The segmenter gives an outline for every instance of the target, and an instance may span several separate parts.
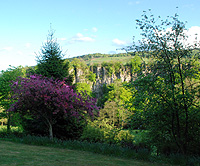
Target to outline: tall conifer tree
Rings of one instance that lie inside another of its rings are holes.
[[[52,77],[55,79],[63,80],[65,78],[69,75],[69,70],[68,72],[69,66],[69,62],[65,62],[63,59],[64,55],[62,52],[61,48],[54,37],[54,32],[51,28],[48,34],[46,43],[42,46],[41,51],[37,57],[37,71],[36,69],[37,74],[40,74],[47,77]]]

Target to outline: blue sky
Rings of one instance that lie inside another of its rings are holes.
[[[50,24],[52,24],[52,28],[55,29],[55,36],[63,51],[66,55],[65,58],[92,53],[118,53],[116,49],[131,45],[133,36],[136,36],[136,40],[140,38],[140,31],[135,29],[136,25],[135,20],[141,17],[143,10],[151,9],[153,14],[156,16],[160,15],[162,17],[171,16],[178,12],[182,21],[187,21],[186,27],[196,32],[200,31],[200,22],[199,18],[200,14],[200,0],[167,0],[163,1],[159,0],[2,0],[0,7],[0,20],[1,24],[0,29],[0,70],[6,70],[10,65],[15,66],[27,66],[36,65],[36,55],[40,50],[46,39],[50,28]]]

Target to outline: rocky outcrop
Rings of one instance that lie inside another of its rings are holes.
[[[81,82],[89,82],[85,77],[85,73],[87,73],[90,71],[89,70],[96,74],[96,81],[92,83],[90,81],[91,87],[91,89],[96,93],[97,97],[100,97],[102,94],[102,88],[104,85],[108,85],[112,83],[114,83],[115,80],[119,79],[123,82],[129,82],[132,80],[131,69],[131,68],[126,66],[121,68],[119,72],[117,72],[110,74],[108,72],[105,68],[106,67],[97,66],[99,67],[90,67],[90,69],[88,69],[88,71],[84,71],[80,69],[74,69],[75,73],[74,83]]]

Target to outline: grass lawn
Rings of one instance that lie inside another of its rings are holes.
[[[127,56],[129,57],[108,57],[94,58],[87,61],[86,60],[86,64],[95,63],[109,62],[112,61],[114,62],[119,61],[123,63],[124,64],[130,61],[131,58],[134,58],[131,56]]]
[[[27,165],[35,166],[40,165],[45,166],[83,166],[87,165],[94,166],[158,166],[162,164],[160,164],[150,163],[141,161],[137,161],[113,157],[101,155],[88,152],[81,151],[56,148],[40,146],[36,146],[17,143],[10,142],[6,141],[0,141],[0,165],[3,166],[29,166]]]

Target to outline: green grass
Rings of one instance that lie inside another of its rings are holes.
[[[43,137],[26,135],[20,133],[18,128],[12,128],[11,133],[7,133],[3,130],[0,130],[0,165],[30,165],[28,159],[34,161],[33,165],[49,165],[48,161],[50,160],[53,164],[51,165],[68,165],[65,163],[69,162],[69,165],[134,165],[168,165],[186,165],[186,162],[190,164],[187,165],[200,166],[200,157],[196,156],[188,156],[186,161],[186,157],[178,154],[167,156],[152,154],[153,151],[150,153],[144,149],[140,149],[137,153],[135,150],[125,147],[121,147],[113,144],[99,143],[94,143],[86,141],[72,140],[61,140],[57,139],[51,140],[47,137]],[[135,135],[136,142],[142,142],[146,141],[143,138],[146,133],[146,131],[133,130],[131,134]],[[76,164],[72,159],[75,158]],[[51,160],[55,160],[57,162],[52,162]],[[84,162],[84,158],[88,158]],[[86,157],[81,155],[86,154]],[[40,164],[38,160],[42,162]],[[90,163],[86,161],[92,161]],[[73,154],[73,157],[70,156]],[[51,152],[53,155],[52,157]]]
[[[52,147],[38,146],[15,143],[7,141],[2,141],[1,139],[0,144],[0,165],[3,166],[13,166],[17,165],[18,166],[31,165],[38,166],[36,165],[59,166],[72,166],[70,165],[81,166],[87,165],[94,166],[147,166],[158,166],[162,164],[149,163],[147,162],[119,158],[110,156],[106,156],[89,152],[59,148]]]
[[[86,62],[86,64],[94,63],[92,64],[96,63],[100,63],[99,64],[103,62],[108,62],[113,61],[114,62],[119,61],[123,63],[123,64],[127,64],[125,63],[129,62],[130,59],[134,57],[131,56],[127,56],[129,57],[106,57],[94,58],[84,62]]]

